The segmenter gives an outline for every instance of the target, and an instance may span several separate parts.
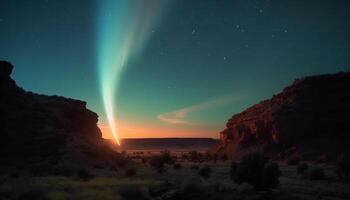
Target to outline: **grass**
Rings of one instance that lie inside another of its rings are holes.
[[[121,199],[117,191],[121,188],[127,186],[138,188],[145,190],[151,186],[163,181],[168,181],[179,185],[187,179],[196,178],[200,178],[197,170],[192,170],[191,166],[195,164],[201,168],[207,165],[212,169],[211,179],[215,179],[228,184],[234,184],[230,177],[230,161],[225,162],[211,163],[199,163],[181,162],[182,170],[173,169],[173,165],[166,165],[165,172],[161,174],[156,172],[147,164],[138,164],[134,166],[137,171],[137,175],[130,177],[126,177],[123,170],[119,170],[118,172],[98,169],[92,171],[95,177],[88,181],[84,181],[75,176],[70,177],[58,176],[35,177],[25,176],[19,177],[15,179],[11,178],[0,183],[0,200],[2,195],[15,197],[19,193],[29,186],[35,188],[39,188],[46,193],[47,198],[51,200],[80,199],[88,200],[101,199]],[[326,180],[318,181],[313,181],[306,178],[302,175],[297,174],[296,170],[297,166],[289,166],[281,163],[280,167],[283,175],[280,178],[280,182],[278,189],[283,192],[302,193],[316,195],[320,195],[350,198],[350,182],[343,182],[336,178],[334,171],[334,166],[326,165],[319,165],[325,172],[326,176]],[[312,163],[309,167],[312,168]]]

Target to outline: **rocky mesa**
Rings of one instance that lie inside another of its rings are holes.
[[[336,155],[350,153],[350,87],[350,72],[342,73],[313,76],[303,78],[295,80],[293,84],[287,87],[280,93],[245,110],[229,119],[226,125],[226,129],[220,133],[220,143],[214,151],[222,154],[226,154],[232,159],[239,159],[243,156],[253,151],[261,151],[275,158],[282,158],[291,153],[295,154],[306,159],[334,158]]]
[[[86,108],[86,102],[66,98],[57,96],[49,96],[36,94],[28,92],[17,86],[15,81],[10,77],[13,67],[11,63],[4,61],[0,61],[0,138],[0,157],[1,163],[7,163],[8,167],[16,163],[24,164],[44,159],[60,160],[61,159],[85,162],[97,162],[105,160],[114,153],[106,144],[97,125],[98,115]]]

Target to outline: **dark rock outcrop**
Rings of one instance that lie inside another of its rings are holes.
[[[27,163],[48,158],[57,160],[61,159],[85,162],[91,162],[103,160],[114,154],[114,151],[110,149],[101,136],[101,132],[97,126],[98,115],[86,108],[86,102],[55,96],[40,95],[25,91],[17,86],[14,80],[10,77],[13,67],[9,62],[4,61],[0,61],[0,161],[7,164],[0,167],[17,163]]]
[[[282,157],[287,153],[293,152],[308,159],[315,159],[320,156],[325,155],[333,156],[343,153],[350,153],[350,119],[349,115],[350,111],[350,72],[330,75],[325,75],[313,76],[297,79],[292,85],[287,87],[280,93],[267,100],[261,102],[232,117],[226,124],[227,128],[220,133],[220,143],[215,150],[216,152],[225,153],[232,159],[239,159],[246,154],[255,151],[261,151],[274,157]]]

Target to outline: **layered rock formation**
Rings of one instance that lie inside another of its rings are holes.
[[[27,92],[17,86],[14,80],[10,77],[13,67],[9,62],[4,61],[0,61],[0,157],[1,163],[27,163],[33,161],[48,158],[57,159],[67,159],[84,162],[96,161],[106,159],[114,153],[105,143],[101,136],[101,132],[97,126],[98,115],[86,108],[86,102],[55,96],[38,95],[31,92]]]
[[[239,159],[244,155],[252,151],[262,151],[274,157],[280,156],[291,149],[300,155],[308,159],[312,159],[322,155],[330,155],[331,157],[343,153],[350,153],[350,88],[350,72],[327,75],[312,76],[298,79],[290,86],[286,87],[281,93],[274,95],[271,99],[263,101],[230,118],[226,125],[227,128],[220,133],[220,144],[215,151],[221,153],[225,153],[232,159]]]

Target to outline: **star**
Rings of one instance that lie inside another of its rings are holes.
[[[196,32],[196,30],[194,28],[191,33],[193,36]]]

